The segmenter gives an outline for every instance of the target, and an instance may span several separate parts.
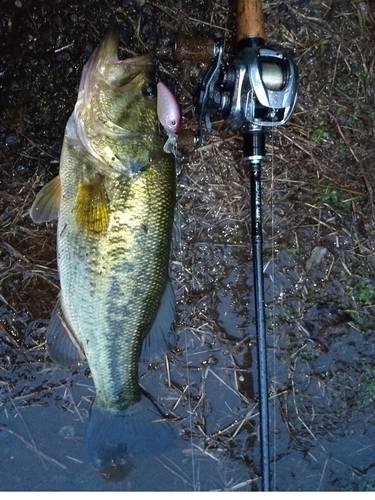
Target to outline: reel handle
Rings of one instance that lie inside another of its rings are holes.
[[[245,38],[261,38],[263,42],[265,35],[264,28],[262,4],[261,0],[237,0],[237,43],[239,43]]]

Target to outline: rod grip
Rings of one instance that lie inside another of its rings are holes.
[[[239,42],[244,38],[250,38],[255,37],[264,39],[264,27],[262,5],[261,0],[237,0],[237,43]]]

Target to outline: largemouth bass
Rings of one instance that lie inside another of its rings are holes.
[[[118,60],[118,35],[112,31],[94,52],[84,67],[77,102],[66,128],[58,176],[40,191],[31,209],[31,217],[36,222],[48,221],[58,216],[57,241],[57,257],[61,285],[60,300],[47,332],[47,340],[52,357],[65,365],[73,364],[72,343],[87,358],[96,390],[95,405],[101,424],[108,414],[113,435],[113,417],[121,415],[122,434],[127,434],[115,454],[135,453],[140,440],[146,442],[151,433],[142,427],[149,427],[151,416],[157,417],[141,392],[138,383],[138,362],[143,342],[152,328],[151,337],[158,328],[164,336],[169,332],[174,313],[173,295],[168,284],[168,276],[175,201],[175,172],[173,155],[165,154],[157,114],[157,98],[154,72],[155,65],[150,55],[124,60]],[[163,422],[151,426],[159,437],[166,431]],[[91,440],[96,432],[91,425]]]

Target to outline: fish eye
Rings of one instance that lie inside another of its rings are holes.
[[[151,100],[156,98],[157,95],[156,86],[155,84],[150,83],[146,85],[143,90],[143,93],[146,98]]]

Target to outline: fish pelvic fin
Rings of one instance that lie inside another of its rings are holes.
[[[31,219],[36,223],[48,222],[58,217],[61,197],[61,188],[60,177],[56,176],[40,190],[35,199],[30,210]]]

